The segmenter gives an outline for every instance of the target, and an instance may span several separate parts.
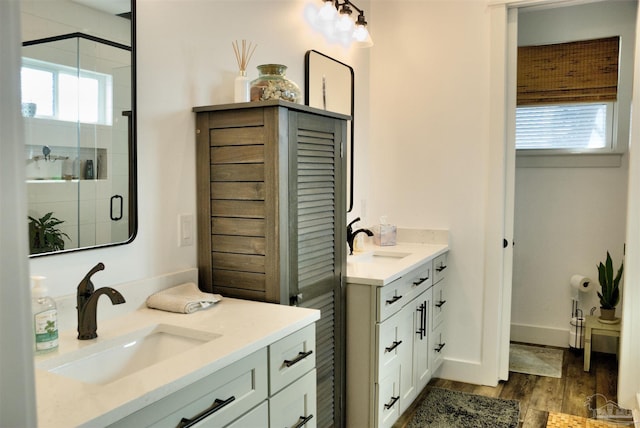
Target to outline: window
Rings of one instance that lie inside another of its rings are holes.
[[[516,149],[523,151],[540,150],[573,153],[602,153],[611,152],[615,150],[614,133],[615,107],[617,98],[619,45],[620,37],[615,37],[546,45],[518,47],[518,85],[516,116]]]
[[[21,73],[22,103],[36,103],[36,117],[56,120],[108,125],[112,125],[112,76],[105,74],[27,58],[23,58]]]
[[[516,149],[523,150],[537,149],[542,150],[564,150],[574,152],[605,152],[613,149],[613,119],[614,103],[587,103],[534,106],[521,106],[516,109]]]

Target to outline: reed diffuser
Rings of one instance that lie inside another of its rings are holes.
[[[250,101],[250,80],[247,76],[247,71],[248,64],[258,44],[252,46],[251,42],[247,43],[247,41],[243,39],[240,46],[237,40],[231,43],[235,54],[239,69],[239,75],[235,78],[234,93],[234,102],[246,102]]]

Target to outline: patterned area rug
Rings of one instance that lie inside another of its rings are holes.
[[[614,428],[631,427],[633,426],[633,422],[625,424],[626,423],[614,423],[571,415],[553,412],[549,412],[546,427],[549,428]]]
[[[514,372],[544,376],[548,377],[561,378],[563,358],[563,350],[536,346],[523,345],[513,343],[510,345],[509,362],[509,370]]]
[[[405,427],[410,428],[423,428],[428,427],[443,428],[517,428],[519,419],[519,402],[515,400],[507,400],[448,390],[440,388],[431,387],[424,400],[416,410],[411,420]]]

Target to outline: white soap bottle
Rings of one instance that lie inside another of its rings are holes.
[[[42,283],[46,278],[42,276],[31,276],[33,284],[32,293],[32,310],[34,330],[34,349],[36,354],[48,352],[55,350],[58,346],[57,308],[54,300],[47,295],[47,290]]]

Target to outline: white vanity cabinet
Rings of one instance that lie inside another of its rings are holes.
[[[315,427],[316,405],[315,336],[315,324],[311,324],[203,378],[164,398],[153,403],[115,423],[112,427],[232,427],[236,428],[297,426],[311,428]]]
[[[423,259],[397,279],[381,284],[377,280],[370,283],[347,283],[347,415],[346,426],[357,428],[362,427],[390,427],[411,404],[430,380],[436,368],[442,361],[443,348],[438,352],[434,351],[444,339],[444,311],[446,304],[440,302],[446,298],[445,280],[446,252],[436,257]]]

